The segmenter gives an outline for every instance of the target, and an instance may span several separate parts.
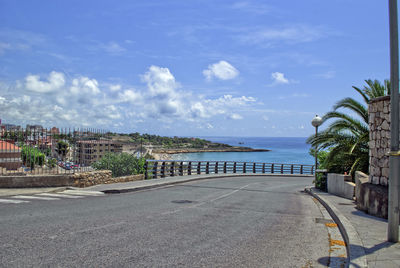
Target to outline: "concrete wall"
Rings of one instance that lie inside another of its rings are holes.
[[[143,180],[144,174],[112,178],[110,170],[101,170],[99,171],[93,171],[89,172],[72,174],[50,175],[34,175],[30,176],[24,175],[20,175],[0,176],[0,188],[22,188],[45,187],[60,187],[64,186],[85,187],[100,184],[105,184]]]
[[[361,172],[356,172],[355,180],[356,182],[356,199],[357,209],[364,211],[369,214],[374,216],[383,218],[387,218],[388,214],[388,189],[386,186],[373,184],[369,182],[368,175]]]
[[[327,184],[327,189],[329,193],[349,199],[353,200],[355,189],[355,185],[351,180],[351,176],[345,175],[340,174],[328,173]]]
[[[22,188],[45,187],[53,187],[72,186],[74,181],[72,179],[70,175],[50,175],[20,176],[9,176],[0,176],[0,188]]]

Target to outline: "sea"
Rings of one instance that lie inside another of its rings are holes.
[[[171,156],[171,160],[194,161],[227,161],[250,162],[276,163],[289,164],[314,164],[314,158],[309,153],[310,145],[305,142],[307,138],[303,137],[198,137],[214,142],[223,143],[235,146],[251,147],[257,149],[268,149],[271,151],[265,152],[211,152],[193,153],[175,154]]]

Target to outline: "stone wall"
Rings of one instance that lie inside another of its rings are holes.
[[[376,185],[387,186],[389,177],[389,158],[388,153],[390,150],[390,96],[385,96],[371,100],[368,107],[369,119],[369,130],[370,128],[369,137],[369,155],[370,159],[369,178],[369,182]]]
[[[77,187],[86,187],[99,184],[106,184],[124,182],[135,181],[144,179],[144,175],[143,174],[118,177],[113,178],[112,176],[112,172],[109,170],[98,170],[100,171],[95,171],[80,173],[73,174],[72,177],[74,181],[74,186]]]

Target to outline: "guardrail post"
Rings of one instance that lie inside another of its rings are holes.
[[[174,160],[171,164],[170,169],[170,176],[175,176],[175,164]]]
[[[311,169],[311,175],[314,174],[314,166],[312,166]]]
[[[165,178],[165,171],[166,163],[164,162],[162,162],[161,173],[161,177],[164,178]]]
[[[223,171],[225,175],[227,172],[227,162],[224,162],[224,166]]]
[[[263,163],[262,170],[263,175],[265,172],[265,163]]]
[[[192,171],[192,162],[189,162],[188,165],[188,175],[191,175]]]
[[[201,174],[201,162],[198,162],[197,169],[197,174]]]
[[[244,162],[243,167],[243,173],[246,173],[246,162]]]
[[[158,162],[154,162],[153,169],[153,178],[156,179],[157,177],[158,169],[157,171]]]
[[[236,173],[236,168],[237,164],[238,163],[234,162],[233,171],[233,173]]]
[[[209,162],[207,162],[206,165],[206,174],[209,174]]]
[[[181,160],[179,168],[179,176],[183,176],[183,163]]]
[[[271,173],[274,174],[274,164],[272,162],[271,167]]]
[[[294,172],[294,168],[292,163],[291,168],[291,174],[295,173]]]
[[[283,166],[285,165],[281,164],[281,174],[283,174]]]
[[[301,165],[300,168],[300,174],[303,174],[303,165]]]
[[[218,174],[218,162],[216,162],[215,165],[215,174]]]
[[[254,161],[253,166],[253,173],[256,173],[256,163]]]
[[[146,161],[144,167],[145,171],[145,175],[144,173],[145,176],[145,179],[147,179],[148,175],[148,161]]]

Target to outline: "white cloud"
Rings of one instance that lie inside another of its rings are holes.
[[[98,81],[95,79],[91,79],[87,77],[80,77],[72,80],[72,85],[70,89],[70,92],[75,95],[81,95],[79,96],[90,95],[96,95],[100,93],[100,90],[98,86]]]
[[[282,42],[291,44],[300,43],[311,42],[317,40],[321,38],[328,33],[328,31],[319,26],[314,26],[302,24],[300,25],[293,25],[284,27],[270,28],[263,29],[249,33],[247,32],[241,36],[241,40],[248,43],[257,44],[273,44],[277,42]]]
[[[235,120],[243,119],[238,111],[256,103],[256,99],[249,96],[235,96],[228,94],[215,98],[208,98],[182,88],[168,68],[164,68],[152,65],[142,76],[142,80],[145,84],[143,88],[132,88],[124,89],[119,85],[112,85],[100,82],[94,78],[84,76],[66,77],[61,73],[54,71],[49,74],[47,80],[42,81],[38,75],[27,75],[25,83],[17,82],[12,86],[0,82],[0,115],[8,120],[29,123],[35,122],[47,125],[87,127],[108,127],[120,124],[125,126],[130,123],[135,124],[140,124],[151,121],[157,121],[161,128],[172,126],[177,122],[191,124],[202,125],[206,128],[213,128],[209,119],[219,115]],[[32,92],[51,92],[55,89],[57,94],[32,94]]]
[[[133,90],[126,90],[122,93],[119,93],[119,97],[122,103],[123,102],[130,102],[134,103],[142,99],[140,98],[142,97],[140,93]]]
[[[114,41],[112,41],[105,44],[101,44],[101,47],[107,52],[111,54],[120,54],[126,51],[126,49],[121,46],[116,42]]]
[[[240,115],[235,113],[234,113],[230,115],[229,114],[229,119],[236,120],[240,120],[244,118]]]
[[[121,85],[117,84],[115,85],[110,85],[109,88],[112,92],[116,92],[120,90],[121,89]]]
[[[262,115],[262,119],[265,121],[269,121],[269,117],[265,115],[263,117]]]
[[[65,85],[65,78],[63,73],[52,71],[48,77],[48,81],[41,81],[39,75],[28,75],[25,79],[25,87],[26,89],[34,92],[43,93],[53,92],[59,89]]]
[[[214,77],[215,77],[222,80],[228,80],[236,78],[239,74],[239,71],[233,66],[227,62],[225,61],[220,61],[217,63],[215,63],[208,66],[208,69],[204,70],[203,71],[203,75],[207,78],[205,79],[210,80]]]
[[[331,79],[335,77],[336,73],[335,71],[328,71],[324,73],[321,73],[314,76],[317,77],[325,79]]]
[[[289,80],[286,78],[285,77],[283,73],[277,72],[275,72],[271,74],[271,76],[273,80],[273,84],[289,84]]]

